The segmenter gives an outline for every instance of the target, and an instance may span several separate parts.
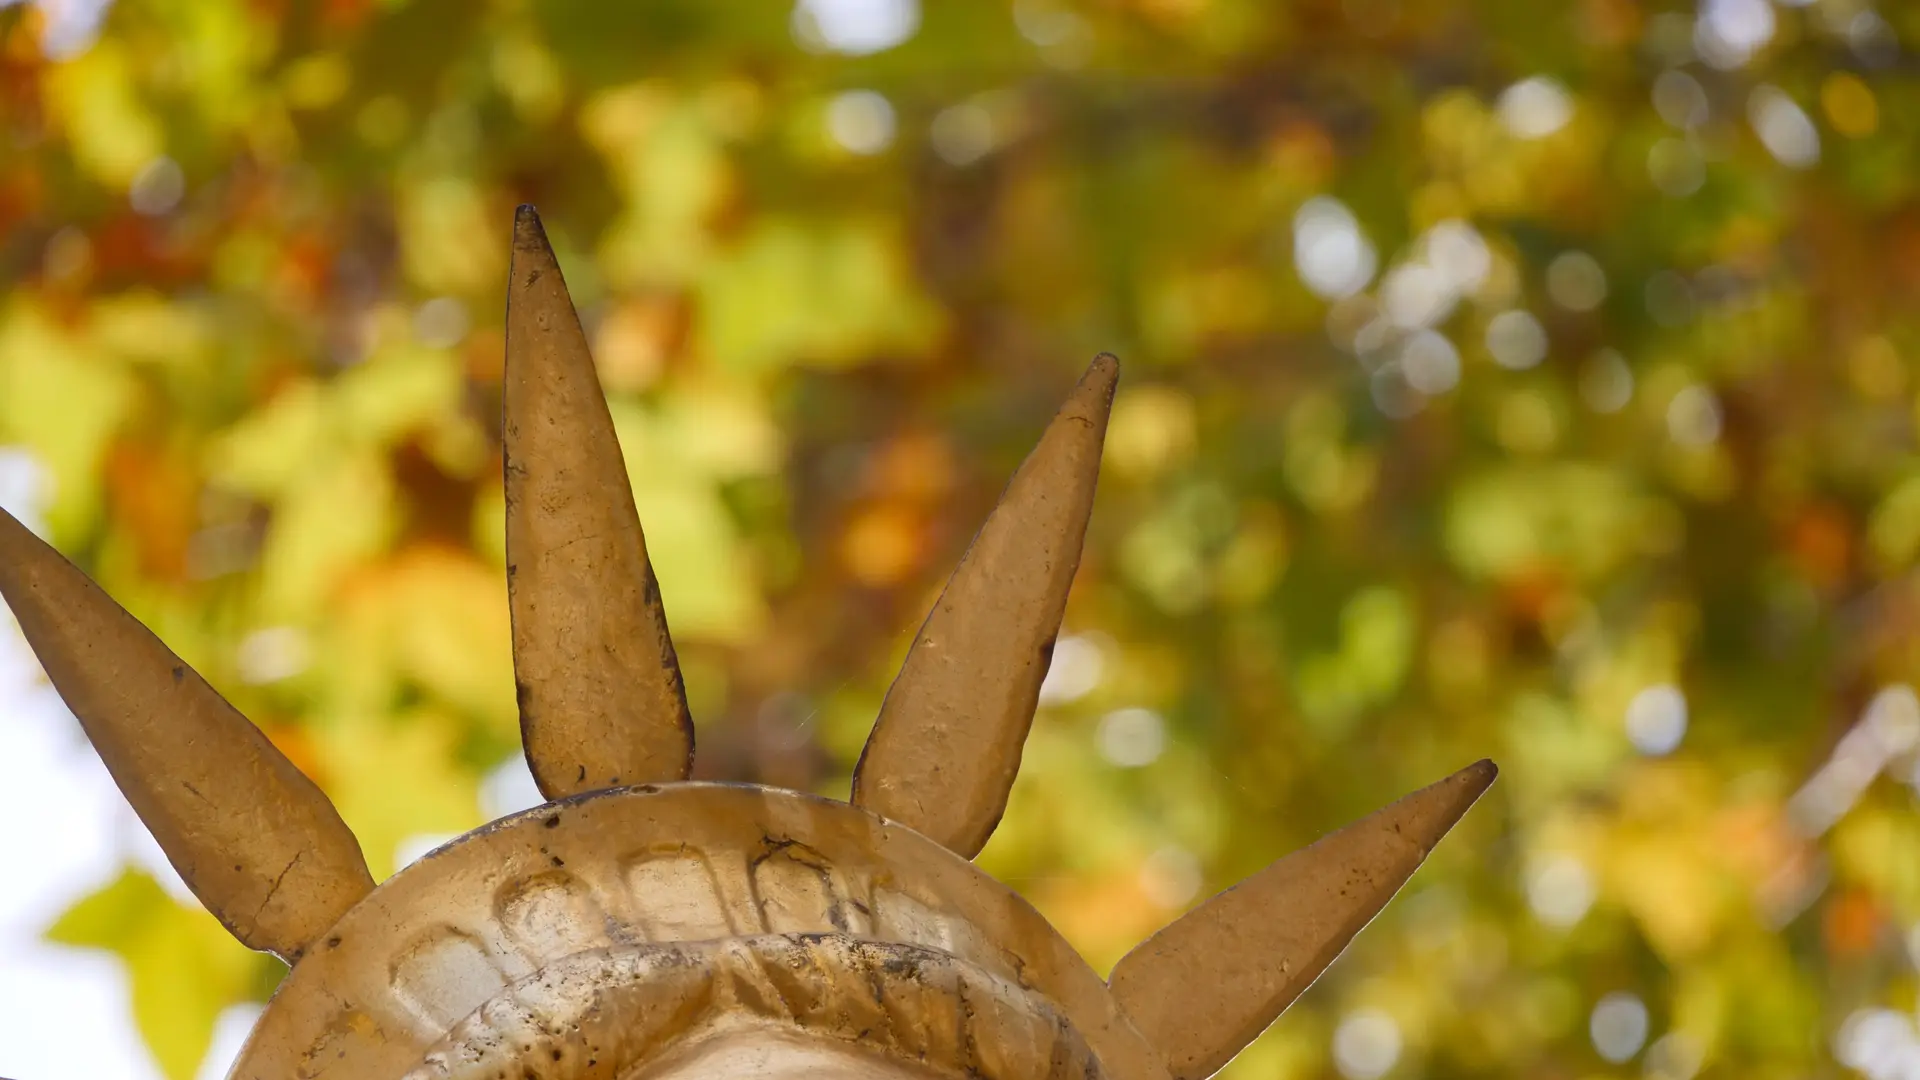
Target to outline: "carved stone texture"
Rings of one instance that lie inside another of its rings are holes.
[[[862,757],[851,804],[766,787],[686,783],[693,742],[673,649],[605,402],[556,261],[531,207],[516,219],[508,320],[505,419],[509,594],[526,753],[549,803],[466,834],[373,888],[355,841],[324,796],[204,681],[57,553],[0,512],[0,593],[131,803],[200,899],[243,941],[293,963],[229,1075],[236,1080],[690,1080],[701,1077],[1022,1080],[1199,1080],[1232,1058],[1324,970],[1494,779],[1483,761],[1275,864],[1155,934],[1102,981],[1035,910],[970,863],[1002,813],[1079,557],[1119,362],[1099,356],[1008,489],[920,632]]]

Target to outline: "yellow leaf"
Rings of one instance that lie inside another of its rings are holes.
[[[127,47],[117,40],[102,40],[80,55],[50,68],[45,84],[47,104],[72,147],[80,168],[109,186],[125,188],[146,165],[162,153],[162,131],[136,92],[134,67]]]
[[[681,423],[665,425],[633,404],[616,402],[612,411],[648,548],[675,636],[733,643],[751,638],[765,620],[764,606],[738,525],[720,497],[716,478],[705,473],[758,463],[769,440],[750,412],[716,410],[719,430],[686,446],[670,436],[686,430],[700,410],[684,412]]]
[[[306,623],[316,617],[345,576],[371,556],[385,548],[394,523],[392,482],[382,461],[370,454],[335,454],[301,476],[280,499],[261,556],[259,609],[268,622]]]
[[[816,226],[776,220],[761,224],[736,249],[710,266],[701,285],[700,340],[705,350],[723,369],[755,373],[786,364],[846,364],[879,353],[914,355],[929,346],[940,327],[941,313],[915,286],[898,231],[876,223],[852,222]]]
[[[156,292],[141,291],[99,299],[92,312],[91,337],[104,351],[135,361],[171,367],[195,367],[206,362],[213,329],[195,308],[170,301]]]
[[[475,775],[458,765],[455,751],[461,734],[459,722],[441,710],[417,709],[393,718],[365,714],[343,717],[321,725],[315,745],[329,779],[329,795],[354,833],[376,879],[385,878],[395,869],[395,854],[402,842],[421,833],[460,834],[481,824]]]
[[[409,344],[394,344],[377,349],[366,361],[344,374],[335,385],[336,404],[333,418],[345,436],[356,442],[389,445],[411,432],[422,431],[458,411],[465,388],[464,373],[453,354]]]
[[[479,189],[469,180],[454,176],[435,176],[398,185],[398,223],[408,278],[425,289],[451,293],[466,293],[497,286],[505,273],[503,235]]]
[[[25,299],[15,301],[0,318],[0,444],[25,444],[51,472],[54,491],[46,516],[55,543],[65,545],[80,539],[92,525],[100,503],[100,465],[108,444],[133,401],[134,385],[120,365],[61,332],[46,312]]]
[[[353,714],[386,709],[408,689],[423,691],[432,699],[480,722],[485,737],[507,744],[518,738],[504,569],[483,563],[468,554],[438,547],[413,548],[355,576],[323,626],[320,665],[332,675],[322,692],[328,704],[321,711]]]
[[[340,450],[330,427],[330,397],[318,382],[303,380],[288,385],[225,432],[214,437],[207,455],[209,477],[225,488],[264,499],[276,498],[299,477]]]

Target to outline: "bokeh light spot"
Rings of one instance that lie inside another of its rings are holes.
[[[894,138],[896,121],[893,107],[885,96],[870,90],[849,90],[836,95],[828,104],[826,118],[828,132],[838,144],[854,154],[869,155],[878,153],[890,145]]]
[[[1645,286],[1643,297],[1648,316],[1658,325],[1671,328],[1683,325],[1692,319],[1694,303],[1693,287],[1684,276],[1673,270],[1662,270],[1652,275]]]
[[[1648,1035],[1649,1019],[1646,1006],[1637,995],[1617,991],[1600,999],[1591,1013],[1589,1031],[1595,1049],[1603,1059],[1615,1064],[1624,1063],[1640,1051]]]
[[[185,190],[185,178],[180,166],[170,158],[162,156],[154,159],[142,168],[133,180],[129,192],[129,203],[136,212],[146,216],[161,216],[173,210],[183,198]]]
[[[1558,131],[1571,120],[1574,109],[1573,99],[1559,82],[1543,76],[1533,76],[1509,86],[1498,98],[1499,118],[1510,133],[1524,139],[1541,138]]]
[[[1406,338],[1400,349],[1399,364],[1407,384],[1420,393],[1430,396],[1444,394],[1456,386],[1460,377],[1460,358],[1457,350],[1445,336],[1434,330],[1422,330]]]
[[[1820,155],[1819,136],[1811,121],[1803,110],[1783,92],[1769,85],[1763,85],[1755,88],[1749,99],[1749,120],[1758,137],[1776,160],[1789,167],[1799,169],[1807,168],[1818,162]]]
[[[1861,79],[1849,72],[1835,72],[1824,81],[1821,91],[1822,108],[1829,121],[1838,132],[1851,138],[1864,138],[1873,134],[1879,126],[1879,106],[1873,92]]]
[[[1102,756],[1115,765],[1128,768],[1144,767],[1159,759],[1166,747],[1165,722],[1158,713],[1146,708],[1132,707],[1116,710],[1104,716],[1099,723],[1096,738]]]
[[[1204,881],[1203,869],[1198,858],[1192,852],[1177,846],[1168,846],[1153,852],[1143,863],[1140,874],[1140,885],[1149,900],[1161,907],[1171,910],[1183,908],[1199,893]]]
[[[1678,445],[1696,447],[1712,444],[1719,439],[1723,423],[1719,399],[1706,387],[1695,385],[1685,387],[1678,391],[1671,400],[1667,412],[1667,424],[1670,436]]]
[[[1538,365],[1547,355],[1548,342],[1545,330],[1533,315],[1523,310],[1511,310],[1495,315],[1489,322],[1486,332],[1486,346],[1496,363],[1511,370],[1524,370]]]
[[[1405,373],[1397,362],[1388,362],[1374,371],[1369,382],[1370,395],[1379,413],[1391,419],[1404,419],[1414,416],[1424,407],[1425,399],[1409,382]]]
[[[1325,299],[1341,299],[1357,293],[1371,281],[1377,266],[1377,254],[1351,212],[1337,199],[1321,196],[1310,199],[1299,208],[1293,219],[1294,253],[1296,266],[1303,281],[1311,291]]]
[[[1699,1071],[1704,1061],[1704,1053],[1698,1041],[1681,1032],[1670,1032],[1657,1039],[1648,1047],[1645,1062],[1645,1071],[1650,1080],[1691,1080]]]
[[[1579,387],[1582,398],[1590,408],[1599,413],[1616,413],[1630,401],[1634,388],[1634,377],[1631,369],[1622,355],[1614,349],[1601,349],[1591,356],[1580,369]]]
[[[1692,194],[1703,185],[1705,178],[1705,164],[1698,150],[1690,142],[1679,138],[1669,137],[1658,140],[1649,150],[1647,165],[1650,179],[1663,194],[1677,198]]]
[[[1625,718],[1626,732],[1629,740],[1638,751],[1649,756],[1665,756],[1677,749],[1685,736],[1688,724],[1688,704],[1683,694],[1675,685],[1658,684],[1641,689],[1628,703]]]
[[[444,296],[428,300],[417,309],[413,322],[414,335],[422,344],[436,348],[447,348],[458,344],[466,337],[470,327],[470,321],[466,306],[457,298]]]
[[[1591,872],[1580,859],[1560,853],[1546,859],[1534,866],[1526,881],[1526,892],[1529,906],[1543,924],[1557,928],[1571,927],[1583,919],[1595,900],[1596,888]]]
[[[1710,117],[1710,106],[1705,90],[1698,81],[1686,72],[1676,69],[1669,69],[1656,77],[1652,89],[1652,100],[1656,111],[1667,124],[1680,130],[1692,130],[1702,127]]]
[[[1067,635],[1058,639],[1052,652],[1050,663],[1039,692],[1039,703],[1045,705],[1065,704],[1083,698],[1098,686],[1104,672],[1104,654],[1096,642],[1083,635]]]
[[[866,55],[886,50],[904,43],[917,31],[921,19],[918,0],[801,0],[794,9],[793,28],[795,39],[813,51],[830,51],[850,55]]]
[[[1773,38],[1776,28],[1776,18],[1769,0],[1702,0],[1695,25],[1694,44],[1699,57],[1715,69],[1730,70],[1744,65]]]
[[[967,166],[979,160],[994,150],[997,136],[992,115],[980,104],[969,102],[952,106],[939,112],[933,120],[929,130],[930,143],[936,154],[951,166]]]
[[[1876,10],[1860,10],[1848,21],[1845,34],[1849,45],[1857,59],[1868,68],[1881,69],[1891,66],[1900,56],[1900,45],[1894,30]]]
[[[1549,263],[1546,276],[1548,293],[1555,303],[1571,311],[1586,312],[1597,308],[1604,300],[1608,291],[1605,271],[1596,259],[1584,252],[1568,251],[1557,256]]]
[[[1377,1009],[1360,1009],[1346,1015],[1336,1028],[1333,1039],[1333,1054],[1336,1067],[1346,1080],[1377,1080],[1391,1070],[1398,1061],[1402,1050],[1402,1035],[1399,1027],[1392,1017]]]

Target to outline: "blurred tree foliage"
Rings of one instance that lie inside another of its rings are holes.
[[[383,876],[408,838],[479,825],[482,782],[517,751],[503,582],[497,406],[505,261],[513,205],[541,206],[598,351],[700,726],[700,774],[841,793],[891,673],[946,573],[1085,359],[1108,348],[1127,362],[1088,552],[1013,806],[985,858],[1103,967],[1198,896],[1483,753],[1506,767],[1500,787],[1325,981],[1229,1070],[1240,1076],[1830,1076],[1833,1056],[1878,1078],[1912,1067],[1920,818],[1914,811],[1920,470],[1915,441],[1920,264],[1919,7],[1854,0],[1703,0],[1698,8],[1619,0],[1103,0],[597,3],[580,0],[118,0],[93,37],[32,6],[0,9],[0,440],[43,466],[45,531],[237,703],[332,794]],[[169,1075],[191,1077],[221,1006],[269,992],[277,973],[133,872],[62,919],[57,939],[116,950],[131,966],[137,1013]]]

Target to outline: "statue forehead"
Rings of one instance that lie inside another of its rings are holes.
[[[1104,983],[1028,903],[968,862],[911,830],[837,801],[746,785],[681,783],[592,793],[522,813],[470,834],[408,867],[354,908],[289,974],[240,1059],[238,1075],[396,1076],[430,1057],[422,1076],[485,1076],[504,1053],[516,1061],[601,1059],[628,1068],[738,1015],[757,1028],[889,1046],[901,1060],[950,1055],[988,1077],[1045,1075],[1055,1059],[1119,1078],[1164,1077],[1154,1053],[1118,1012]],[[619,1029],[618,1048],[595,1044],[595,1023]],[[468,1071],[431,1071],[467,1057]]]
[[[749,1027],[730,1031],[695,1043],[638,1074],[634,1080],[708,1080],[715,1077],[753,1077],[757,1080],[821,1080],[828,1077],[844,1080],[934,1080],[951,1074],[920,1063],[885,1057],[863,1049],[856,1044],[830,1043],[796,1036],[788,1032]]]
[[[234,1067],[235,1080],[460,1080],[807,1075],[1202,1080],[1250,1042],[1325,969],[1494,780],[1483,760],[1279,861],[1156,933],[1100,980],[1033,908],[971,864],[1003,812],[1080,557],[1120,366],[1110,354],[1096,357],[1012,480],[915,637],[856,768],[848,802],[759,787],[689,784],[694,743],[679,667],[613,426],[580,323],[537,215],[524,206],[515,220],[502,391],[508,601],[524,752],[547,804],[472,832],[375,887],[355,838],[324,794],[204,680],[65,559],[0,510],[0,595],[124,794],[198,898],[243,942],[293,964]]]

